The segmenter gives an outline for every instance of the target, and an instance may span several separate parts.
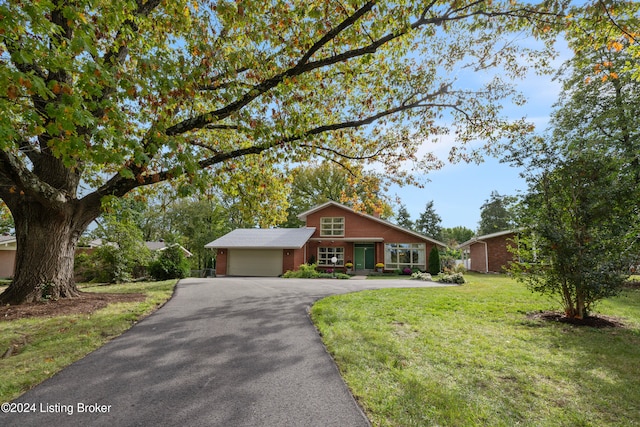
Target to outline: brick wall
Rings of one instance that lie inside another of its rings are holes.
[[[345,261],[354,261],[354,243],[344,241],[344,239],[364,239],[361,243],[367,243],[366,239],[371,237],[370,243],[375,243],[375,263],[384,263],[384,243],[425,243],[425,263],[434,244],[418,237],[389,226],[383,222],[379,222],[367,216],[336,206],[330,205],[323,209],[308,215],[306,221],[306,226],[317,228],[311,239],[320,239],[322,244],[315,240],[310,241],[307,246],[307,261],[312,255],[317,258],[318,247],[344,247]],[[324,217],[345,217],[345,223],[344,236],[321,236],[320,220]],[[383,238],[383,242],[375,241]]]
[[[228,249],[218,249],[216,256],[216,276],[225,276],[227,273],[227,257]]]
[[[491,238],[474,243],[470,245],[470,259],[471,263],[470,270],[480,272],[503,272],[508,265],[510,261],[513,261],[513,254],[508,249],[515,234],[512,233]],[[486,260],[485,254],[488,254],[488,263]],[[486,253],[485,250],[485,242],[486,244]]]

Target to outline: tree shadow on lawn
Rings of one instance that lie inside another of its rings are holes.
[[[552,311],[540,311],[540,312],[527,313],[527,318],[533,320],[541,320],[551,322],[561,323],[576,326],[580,326],[598,328],[624,328],[625,326],[622,319],[610,316],[600,315],[594,315],[586,317],[582,319],[570,318],[560,312]]]
[[[548,382],[556,387],[559,393],[548,402],[549,408],[556,408],[565,420],[573,420],[576,424],[593,425],[634,425],[640,422],[640,349],[640,330],[626,323],[624,319],[600,314],[577,320],[567,318],[563,313],[542,311],[528,314],[526,325],[547,330],[540,335],[540,351],[549,353],[548,367],[551,373],[549,378],[540,379],[544,385]],[[568,422],[558,425],[570,425]]]
[[[314,403],[320,394],[334,400],[331,405],[338,406],[350,397],[345,386],[343,396],[325,379],[338,373],[333,365],[321,362],[329,357],[306,316],[305,304],[295,295],[281,295],[269,299],[268,305],[263,298],[245,297],[221,307],[208,307],[184,312],[180,301],[169,301],[163,309],[164,315],[147,317],[135,327],[20,397],[17,402],[55,402],[74,405],[78,402],[109,404],[112,408],[109,414],[80,414],[65,418],[66,425],[117,425],[125,420],[128,425],[247,425],[285,425],[292,411],[303,417],[297,421],[310,426],[315,419],[333,415],[324,413],[323,406]],[[42,425],[43,421],[59,422],[60,414],[19,414],[15,425]],[[347,424],[359,425],[346,419]]]

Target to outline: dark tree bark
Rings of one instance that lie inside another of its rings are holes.
[[[79,296],[74,277],[74,261],[75,251],[79,238],[91,221],[97,217],[99,209],[88,210],[78,201],[67,203],[63,207],[54,209],[50,206],[42,204],[23,195],[18,194],[7,203],[14,216],[17,247],[16,254],[16,262],[13,281],[0,296],[0,304],[20,304],[49,299],[70,298]]]

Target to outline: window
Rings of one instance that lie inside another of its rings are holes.
[[[318,265],[323,266],[333,266],[331,260],[334,255],[337,259],[336,266],[344,266],[344,247],[318,247]]]
[[[320,236],[344,236],[344,217],[322,217],[320,223]]]
[[[401,270],[407,267],[413,269],[413,268],[426,269],[426,251],[425,244],[421,243],[412,243],[408,244],[398,243],[393,243],[391,244],[385,244],[385,268],[390,269],[397,269]]]

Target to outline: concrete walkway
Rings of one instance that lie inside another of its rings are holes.
[[[368,426],[368,421],[349,392],[308,317],[307,310],[316,299],[329,295],[374,288],[435,286],[429,282],[398,280],[312,280],[265,278],[219,278],[215,279],[187,279],[180,282],[174,296],[164,307],[109,343],[18,398],[15,403],[28,404],[29,413],[0,413],[0,426],[226,426],[333,426],[347,427]]]

